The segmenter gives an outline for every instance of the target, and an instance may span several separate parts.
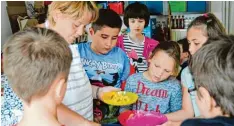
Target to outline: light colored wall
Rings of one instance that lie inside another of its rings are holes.
[[[210,4],[210,12],[214,13],[217,17],[218,19],[222,21],[222,1],[211,1]]]
[[[223,24],[227,30],[228,33],[230,34],[234,34],[234,22],[233,24],[234,20],[234,1],[211,1],[210,4],[210,12],[214,13],[217,17]]]
[[[3,45],[9,36],[12,35],[12,31],[11,28],[10,23],[6,9],[7,4],[6,1],[1,1],[1,51],[3,46]]]

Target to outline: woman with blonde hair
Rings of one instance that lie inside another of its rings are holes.
[[[70,45],[71,50],[73,58],[68,79],[67,84],[67,88],[65,96],[62,104],[57,108],[58,120],[63,124],[67,126],[88,125],[99,125],[93,122],[93,98],[97,98],[104,92],[111,90],[117,90],[109,87],[103,88],[98,88],[94,86],[91,86],[80,60],[80,56],[77,45]],[[44,27],[55,31],[61,35],[69,44],[74,43],[75,39],[83,34],[85,26],[90,23],[95,21],[98,16],[98,9],[95,2],[77,2],[79,1],[73,2],[72,1],[64,2],[57,1],[50,3],[48,11],[48,17],[45,23],[38,26],[39,27]],[[22,116],[22,110],[23,112],[22,104],[18,97],[14,94],[11,88],[5,83],[4,90],[4,99],[6,99],[3,105],[1,113],[2,115],[2,125],[4,125],[3,122],[10,122],[10,124],[17,124]],[[14,101],[15,104],[11,105],[10,101]]]

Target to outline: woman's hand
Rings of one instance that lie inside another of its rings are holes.
[[[98,93],[98,99],[102,100],[103,102],[102,97],[105,92],[117,91],[121,91],[121,88],[117,88],[110,86],[106,86],[104,87],[100,87],[97,93]]]

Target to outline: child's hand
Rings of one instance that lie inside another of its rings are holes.
[[[101,87],[99,90],[98,94],[98,98],[103,101],[102,99],[102,95],[106,92],[117,91],[121,91],[121,88],[117,88],[110,86],[104,86],[106,87]]]

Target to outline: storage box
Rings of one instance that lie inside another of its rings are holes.
[[[171,12],[186,12],[186,8],[187,4],[186,1],[170,1],[169,4]]]
[[[103,2],[101,3],[97,3],[98,8],[101,9],[107,9],[107,2]]]
[[[124,10],[124,3],[122,2],[110,2],[109,4],[108,2],[108,7],[113,10],[117,13],[119,14],[123,14]]]
[[[187,12],[198,12],[205,13],[206,11],[206,1],[188,1],[187,4]]]

